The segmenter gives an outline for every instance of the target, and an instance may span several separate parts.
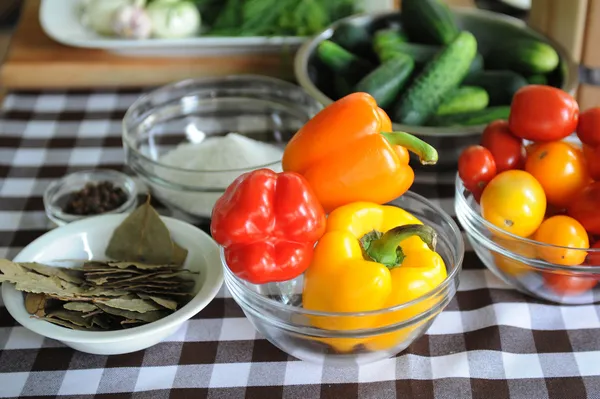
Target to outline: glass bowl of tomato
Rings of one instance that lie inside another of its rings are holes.
[[[434,229],[437,234],[435,250],[443,260],[446,271],[440,282],[422,295],[398,305],[365,312],[331,312],[311,310],[304,306],[306,301],[305,280],[306,272],[291,280],[261,284],[253,284],[237,276],[228,266],[223,249],[221,253],[225,284],[235,301],[258,332],[279,349],[299,359],[315,363],[325,363],[341,367],[369,363],[395,356],[424,335],[436,318],[448,305],[456,293],[464,254],[464,243],[460,229],[453,219],[437,205],[417,194],[410,191],[388,204],[398,207],[411,214],[424,224]],[[353,301],[353,294],[348,294],[346,300]],[[332,276],[332,282],[339,283],[340,279]]]
[[[465,187],[462,180],[457,174],[455,186],[455,210],[458,220],[465,230],[468,241],[479,258],[488,269],[505,282],[519,291],[530,296],[555,303],[579,305],[600,302],[600,241],[594,242],[594,237],[578,224],[573,224],[567,215],[547,213],[542,212],[540,218],[544,220],[538,227],[521,223],[519,228],[532,230],[531,234],[523,231],[510,231],[512,226],[502,229],[498,227],[498,223],[493,223],[493,209],[488,209],[489,214],[484,217],[477,197]],[[510,186],[506,186],[505,195],[498,192],[494,193],[498,206],[507,206],[514,207],[516,216],[519,208],[531,212],[536,212],[531,190],[521,197],[518,184],[515,179]],[[542,238],[546,236],[557,237],[563,235],[565,240],[572,243],[567,246],[563,246],[547,244]],[[514,223],[520,223],[515,218]]]

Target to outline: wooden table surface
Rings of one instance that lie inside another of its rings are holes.
[[[0,72],[0,82],[4,89],[55,89],[119,87],[139,87],[159,85],[191,77],[216,76],[240,73],[254,73],[288,79],[293,79],[293,55],[285,52],[269,54],[236,55],[199,57],[129,57],[101,50],[77,48],[62,45],[49,38],[42,30],[38,17],[40,0],[27,0],[24,5],[20,21],[13,35],[7,56]]]

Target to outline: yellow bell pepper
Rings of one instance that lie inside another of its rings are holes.
[[[315,247],[312,263],[306,271],[303,292],[303,306],[307,309],[326,312],[347,313],[374,311],[402,304],[422,296],[439,285],[447,276],[443,259],[435,250],[436,232],[430,227],[425,225],[410,213],[398,207],[367,202],[354,202],[338,208],[328,215],[326,232]],[[431,300],[383,315],[369,316],[311,317],[311,322],[314,326],[328,330],[355,330],[385,326],[406,320],[422,312],[434,304]],[[351,351],[358,343],[375,350],[393,347],[416,327],[374,337],[362,338],[326,338],[321,340],[341,352]]]

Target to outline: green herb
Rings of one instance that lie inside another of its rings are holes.
[[[319,32],[338,19],[351,15],[359,11],[354,0],[233,0],[219,1],[222,5],[220,9],[216,6],[217,0],[195,0],[202,14],[204,23],[210,27],[206,30],[206,35],[217,36],[308,36]],[[218,15],[207,15],[216,11]]]

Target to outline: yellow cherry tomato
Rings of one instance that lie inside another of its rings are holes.
[[[540,242],[568,248],[550,248],[540,245],[537,249],[538,256],[548,262],[561,265],[572,266],[582,264],[585,260],[588,253],[584,250],[589,248],[589,240],[588,235],[584,227],[576,219],[563,215],[558,215],[549,218],[544,221],[534,235],[534,239]]]
[[[483,191],[480,202],[482,216],[486,220],[503,230],[522,237],[527,237],[534,233],[543,221],[546,210],[546,196],[540,183],[530,173],[520,170],[509,170],[499,174],[490,181]]]
[[[520,276],[532,270],[531,267],[526,264],[505,256],[495,252],[493,254],[494,261],[497,267],[503,272],[511,276],[516,277]],[[504,248],[514,253],[533,260],[537,255],[535,245],[522,242],[506,237],[491,237],[495,242]]]

